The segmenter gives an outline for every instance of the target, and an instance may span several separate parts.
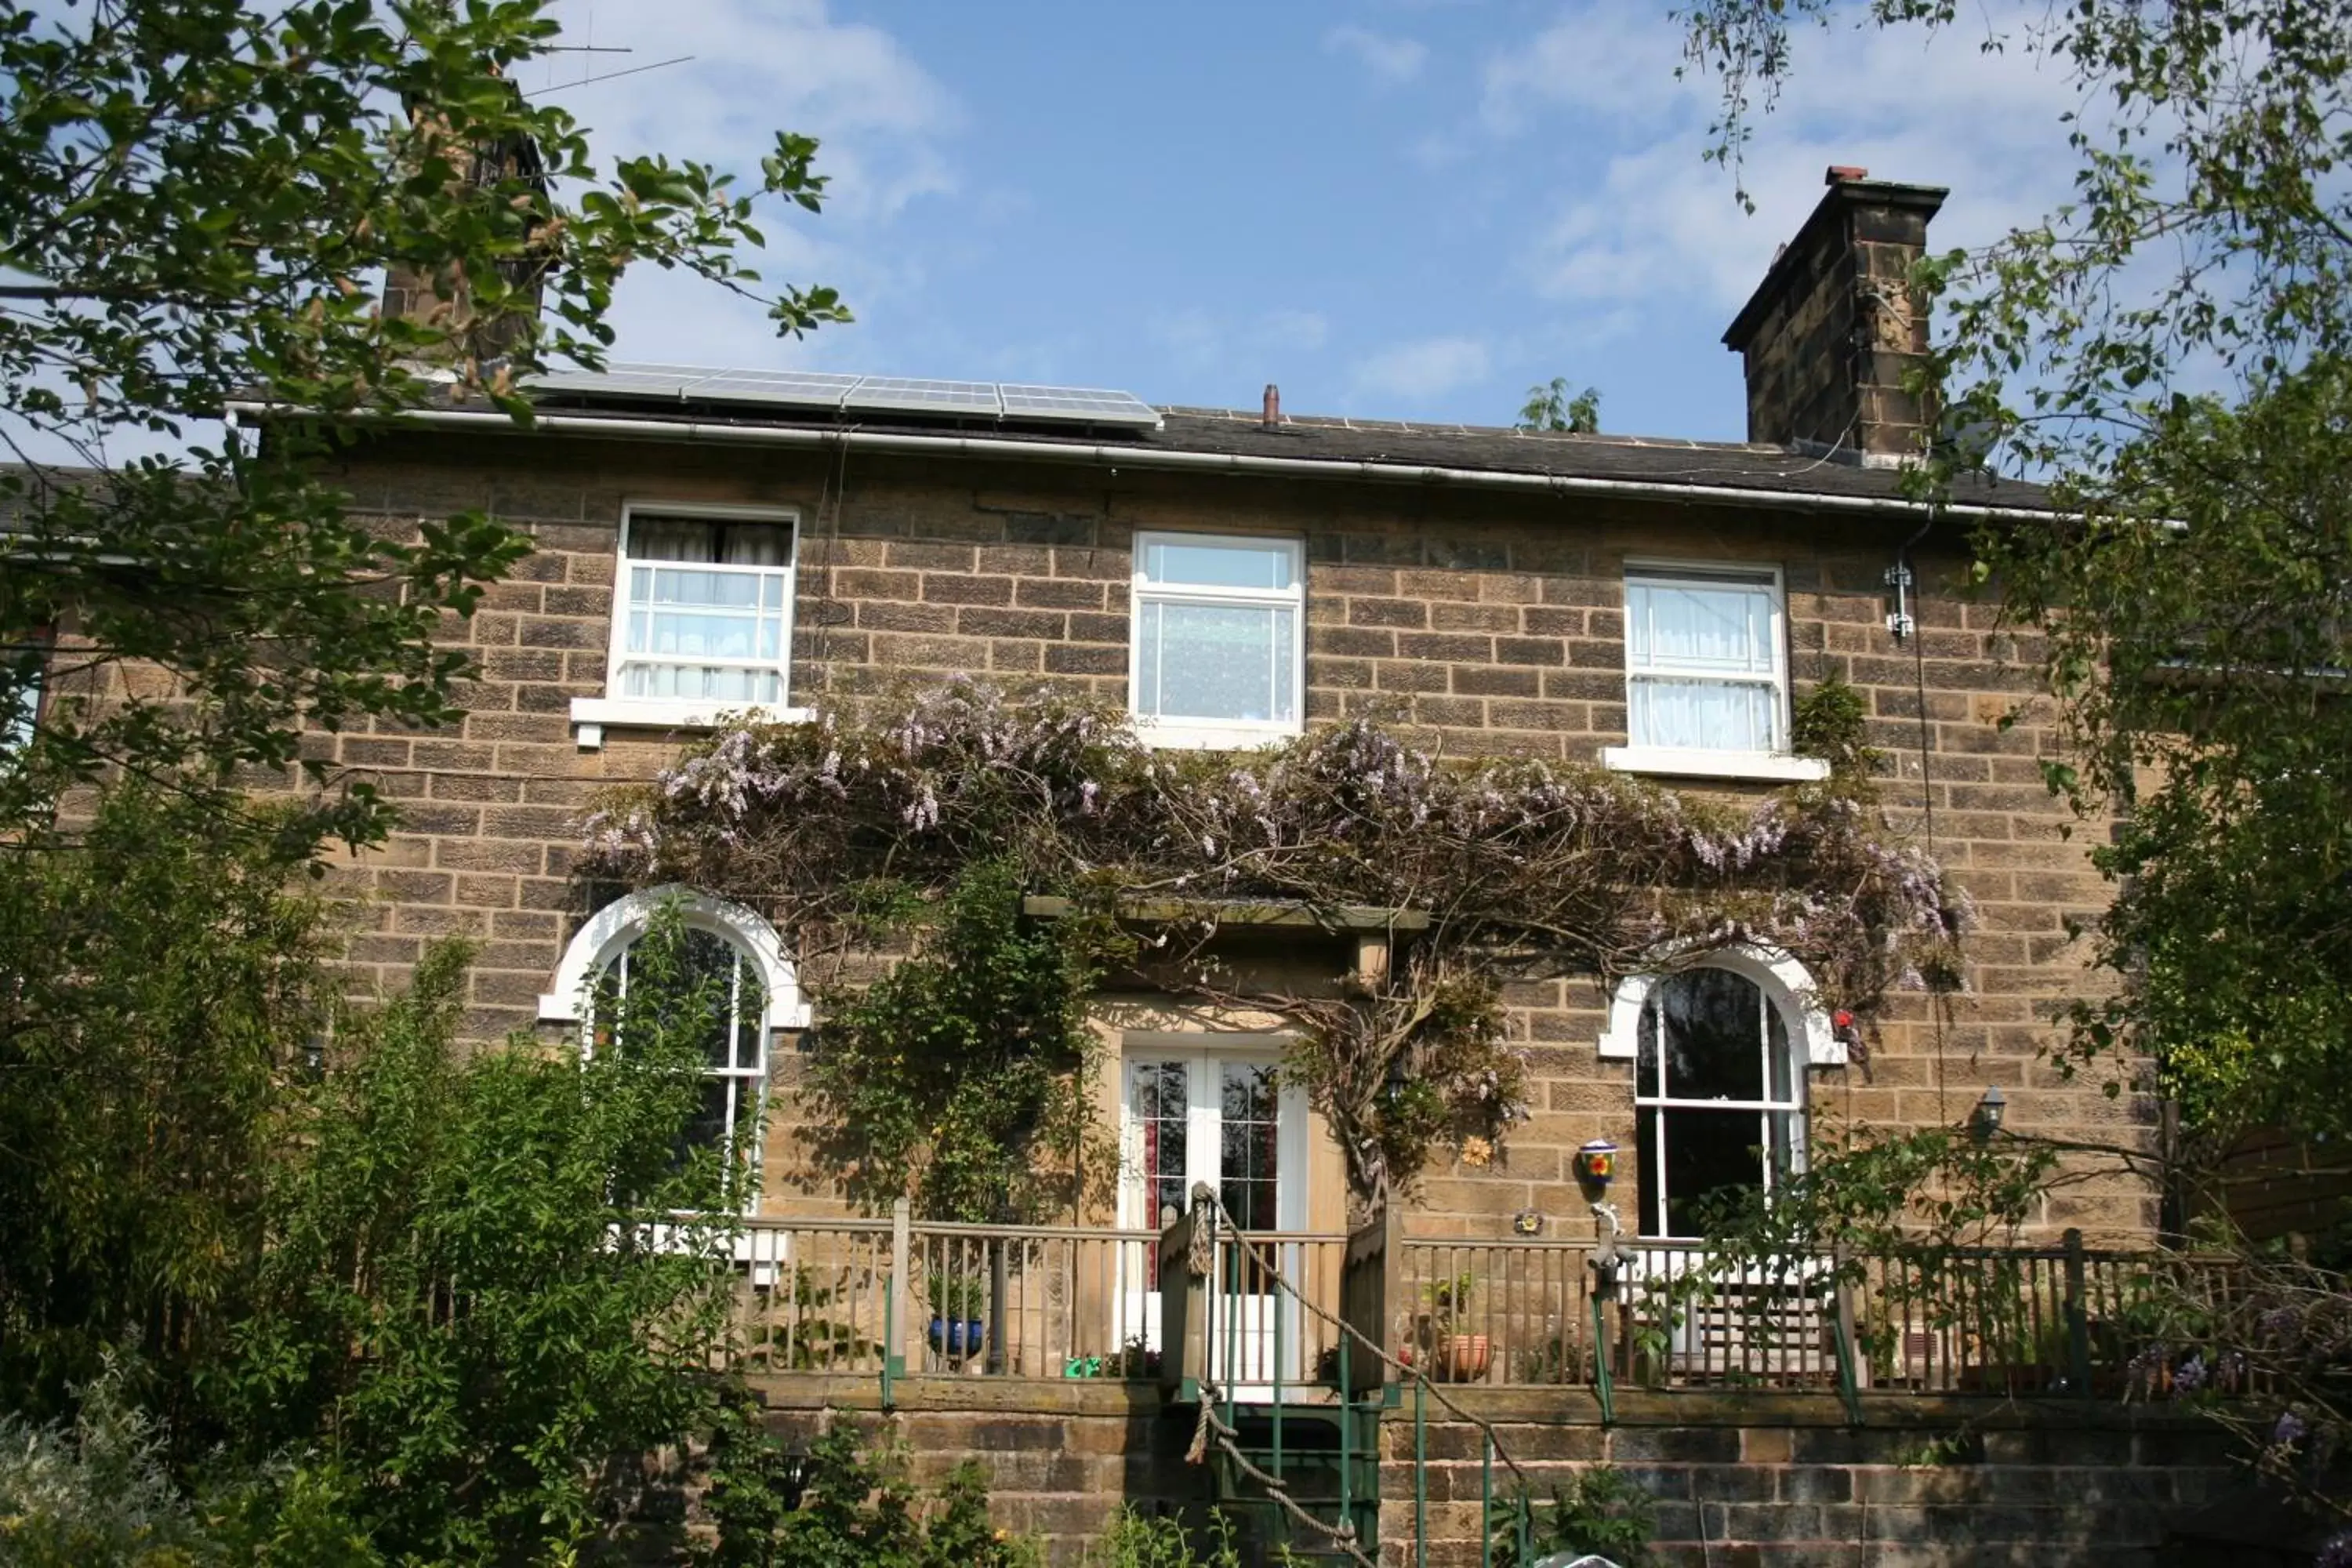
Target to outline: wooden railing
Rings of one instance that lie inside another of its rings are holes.
[[[1198,1300],[1211,1290],[1226,1300],[1236,1373],[1268,1378],[1304,1382],[1325,1371],[1337,1333],[1298,1300],[1336,1308],[1345,1237],[1328,1234],[1250,1233],[1247,1255],[1230,1254],[1202,1281],[1188,1277],[1181,1222],[1170,1231],[914,1222],[902,1211],[890,1219],[761,1217],[749,1221],[737,1246],[736,1343],[745,1369],[755,1373],[915,1373],[1031,1378],[1158,1378],[1169,1362],[1161,1349],[1203,1334],[1208,1320]]]
[[[1604,1356],[1611,1377],[1657,1386],[1884,1389],[1944,1393],[2120,1393],[2162,1375],[2164,1360],[2192,1352],[2160,1318],[2201,1297],[2219,1302],[2232,1286],[2227,1260],[2182,1255],[2088,1251],[2072,1232],[2060,1247],[1927,1249],[1868,1258],[1824,1252],[1772,1258],[1730,1258],[1701,1242],[1619,1242],[1612,1281],[1592,1267],[1597,1247],[1589,1241],[1406,1240],[1389,1310],[1386,1344],[1403,1360],[1420,1359],[1435,1380],[1503,1385],[1586,1384],[1599,1381]]]
[[[1941,1249],[1861,1258],[1831,1254],[1734,1260],[1701,1243],[1621,1241],[1606,1279],[1590,1240],[1411,1238],[1392,1215],[1347,1234],[1218,1232],[1197,1209],[1161,1232],[837,1218],[752,1220],[736,1246],[739,1352],[751,1372],[1158,1379],[1165,1387],[1344,1386],[1359,1398],[1419,1371],[1436,1382],[1507,1386],[1607,1384],[2116,1395],[2157,1385],[2193,1346],[2163,1314],[2204,1301],[2218,1321],[2238,1282],[2223,1258],[2088,1250],[2073,1236],[2060,1247]]]

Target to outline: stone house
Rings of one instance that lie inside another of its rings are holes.
[[[1901,383],[1927,340],[1906,279],[1944,193],[1832,169],[1824,196],[1726,333],[1745,363],[1751,440],[1730,445],[1299,416],[1279,409],[1152,408],[1120,393],[636,364],[545,379],[528,435],[493,411],[451,405],[370,435],[341,474],[362,512],[402,521],[472,507],[530,531],[537,549],[462,629],[484,675],[456,731],[315,736],[315,749],[403,804],[399,834],[336,870],[357,924],[348,958],[359,984],[394,986],[434,937],[476,938],[470,1032],[574,1028],[577,994],[642,931],[653,894],[599,903],[576,873],[582,819],[601,787],[648,779],[728,710],[782,716],[904,678],[1066,682],[1127,709],[1155,745],[1256,746],[1378,706],[1457,755],[1540,756],[1747,797],[1822,773],[1790,748],[1792,696],[1834,674],[1865,695],[1894,820],[1947,866],[1976,905],[1965,994],[1895,997],[1864,1063],[1785,954],[1743,947],[1666,978],[1522,984],[1507,997],[1535,1096],[1503,1159],[1434,1171],[1400,1229],[1420,1251],[1406,1292],[1482,1268],[1491,1356],[1467,1382],[1591,1384],[1606,1342],[1545,1372],[1539,1352],[1583,1331],[1584,1257],[1596,1227],[1574,1159],[1594,1139],[1620,1144],[1623,1228],[1641,1243],[1692,1243],[1691,1198],[1720,1185],[1768,1184],[1801,1152],[1810,1121],[1951,1126],[1998,1088],[2013,1128],[2094,1142],[2146,1140],[2153,1114],[2045,1063],[2055,1006],[2085,984],[2067,921],[2096,912],[2105,892],[2038,768],[2059,739],[2036,703],[2032,653],[1961,588],[1970,528],[2037,526],[2046,504],[2033,488],[1975,478],[1935,508],[1911,499],[1902,466],[1935,421]],[[1099,1232],[984,1237],[845,1215],[807,1171],[788,1123],[806,1005],[788,933],[745,909],[686,889],[691,919],[762,984],[765,1011],[711,1069],[710,1131],[759,1140],[767,1177],[751,1247],[755,1279],[818,1267],[845,1292],[887,1253],[894,1296],[845,1309],[881,1333],[886,1368],[1017,1374],[1005,1382],[879,1384],[881,1405],[913,1410],[924,1447],[1006,1449],[1034,1529],[1077,1532],[1117,1498],[1181,1494],[1159,1470],[1181,1447],[1136,1394],[1058,1379],[1136,1344],[1171,1357],[1150,1241],[1197,1182],[1270,1234],[1309,1295],[1335,1290],[1347,1250],[1336,1151],[1307,1106],[1272,1073],[1280,1040],[1245,1018],[1204,1018],[1129,995],[1099,1008],[1123,1157],[1118,1210]],[[1518,1389],[1508,1417],[1542,1458],[1645,1463],[1671,1509],[1670,1541],[1785,1541],[1790,1563],[1850,1533],[1867,1483],[1923,1542],[1927,1503],[1896,1482],[1898,1441],[1837,1458],[1790,1414],[1658,1413],[1646,1437],[1575,1416],[1553,1437]],[[951,1253],[993,1259],[988,1354],[921,1334],[903,1316]],[[2154,1193],[2115,1181],[2053,1192],[2037,1229],[2144,1246],[2158,1223]],[[1334,1333],[1268,1309],[1244,1335],[1245,1384],[1313,1378]],[[864,1361],[818,1364],[781,1405],[876,1402]],[[2117,1426],[2063,1463],[2128,1466],[2145,1438]],[[1446,1499],[1457,1542],[1475,1532],[1475,1467],[1455,1463]],[[1827,1389],[1819,1337],[1764,1381]],[[1315,930],[1298,939],[1341,963],[1377,934]],[[2111,1542],[2153,1528],[2119,1505],[2084,1527]],[[1375,1461],[1366,1482],[1394,1540],[1401,1495]],[[1735,1479],[1749,1461],[1780,1467],[1803,1497]],[[1706,1524],[1707,1487],[1760,1514]],[[1812,1510],[1804,1531],[1779,1536],[1789,1503]],[[2028,1442],[2014,1463],[2062,1462]]]
[[[1521,1213],[1582,1214],[1568,1162],[1588,1139],[1619,1141],[1644,1234],[1672,1235],[1681,1204],[1656,1177],[1684,1167],[1689,1186],[1737,1176],[1748,1145],[1788,1140],[1809,1110],[1878,1124],[1952,1123],[1998,1085],[2016,1126],[2109,1134],[2140,1113],[2041,1065],[2051,1005],[2081,983],[2063,922],[2103,897],[2037,770],[2054,736],[2032,717],[2030,662],[1988,604],[1958,593],[1965,530],[1992,516],[2031,526],[2037,491],[1980,479],[1936,512],[1906,498],[1899,465],[1926,423],[1900,376],[1925,340],[1902,282],[1941,193],[1840,174],[1726,335],[1746,360],[1753,441],[1738,446],[1314,418],[1263,410],[1151,409],[1127,396],[856,377],[632,368],[550,378],[531,436],[488,410],[445,409],[358,448],[343,476],[362,510],[394,520],[473,506],[530,531],[538,548],[466,628],[484,674],[460,732],[319,737],[319,748],[404,803],[402,834],[341,876],[366,912],[351,956],[366,981],[394,984],[429,938],[455,931],[481,940],[472,1026],[485,1037],[566,1017],[574,988],[623,946],[645,900],[591,911],[572,873],[581,816],[599,786],[647,778],[725,709],[784,713],[898,677],[1066,681],[1128,708],[1158,744],[1250,746],[1381,704],[1456,755],[1512,754],[1599,764],[1713,792],[1758,793],[1821,773],[1788,750],[1791,693],[1835,673],[1867,693],[1896,818],[1952,869],[1979,909],[1968,992],[1941,1018],[1919,998],[1898,999],[1865,1071],[1802,999],[1803,973],[1773,953],[1727,952],[1713,1002],[1748,1008],[1747,1057],[1722,1085],[1635,1084],[1635,1037],[1645,986],[1528,985],[1509,999],[1540,1085],[1535,1115],[1495,1167],[1439,1173],[1414,1221],[1433,1233],[1486,1234]],[[2053,1198],[2048,1225],[2145,1235],[2155,1217],[2145,1194],[2111,1191]],[[760,925],[731,933],[767,967],[776,1029],[800,1018],[786,936]],[[1185,1060],[1181,1100],[1217,1100],[1224,1077],[1263,1078],[1262,1042]],[[774,1046],[728,1073],[743,1107],[791,1076],[790,1051]],[[1311,1164],[1301,1107],[1267,1103],[1277,1147]],[[1124,1115],[1173,1068],[1181,1053],[1129,1062]],[[1276,1206],[1296,1225],[1325,1202],[1286,1168]],[[1745,1100],[1776,1132],[1712,1131],[1725,1096]],[[772,1140],[772,1190],[786,1194],[790,1149]]]

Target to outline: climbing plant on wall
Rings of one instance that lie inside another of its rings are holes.
[[[1119,711],[1050,688],[1015,694],[964,680],[834,706],[807,724],[727,729],[646,786],[615,795],[587,825],[594,871],[640,885],[678,880],[754,903],[788,932],[816,987],[907,940],[908,914],[929,911],[940,933],[916,948],[950,956],[984,885],[1003,912],[993,943],[1013,940],[1014,894],[1057,894],[1102,930],[1122,914],[1141,938],[1117,966],[1156,991],[1275,1015],[1297,1041],[1284,1065],[1340,1142],[1353,1202],[1366,1209],[1405,1189],[1439,1150],[1492,1152],[1525,1115],[1523,1061],[1507,1035],[1499,989],[1514,980],[1576,975],[1601,979],[1686,963],[1720,945],[1751,942],[1787,950],[1816,977],[1819,1004],[1873,1018],[1889,990],[1954,987],[1965,908],[1928,856],[1895,839],[1852,782],[1854,771],[1746,806],[1703,801],[1625,775],[1519,759],[1444,763],[1383,723],[1353,720],[1268,751],[1232,755],[1151,752]],[[1241,909],[1276,901],[1338,919],[1341,909],[1412,911],[1386,972],[1276,984],[1215,940]],[[1026,1024],[1081,1006],[1105,958],[1063,952]],[[877,1039],[875,1008],[909,1002],[911,985],[840,1002],[845,1040]],[[850,1110],[844,1072],[820,1064],[811,1108],[822,1124]],[[1070,1073],[1066,1029],[1039,1034],[1040,1046]],[[961,977],[932,998],[986,994]],[[922,1124],[899,1147],[950,1138]],[[951,1039],[979,1019],[937,1025]]]

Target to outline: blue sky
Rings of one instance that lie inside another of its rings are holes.
[[[838,286],[861,320],[795,345],[770,340],[756,314],[684,278],[634,278],[619,302],[622,357],[1118,386],[1152,401],[1247,406],[1275,380],[1289,411],[1506,424],[1529,384],[1559,374],[1601,388],[1606,430],[1735,440],[1745,435],[1738,365],[1719,335],[1773,253],[1810,209],[1831,162],[1955,188],[1935,232],[1939,244],[1977,242],[2062,200],[2071,165],[2058,118],[2072,95],[2015,53],[1983,53],[1984,20],[1940,41],[1842,31],[1806,36],[1796,86],[1752,147],[1748,179],[1759,210],[1742,214],[1727,174],[1702,161],[1712,89],[1674,79],[1680,38],[1664,5],[1190,0],[1181,5],[1069,0],[561,0],[570,37],[635,54],[562,57],[554,79],[693,54],[691,62],[558,92],[610,151],[657,149],[747,169],[778,126],[819,134],[836,197],[818,220],[772,215],[770,272]]]

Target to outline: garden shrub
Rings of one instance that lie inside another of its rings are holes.
[[[1601,1463],[1577,1468],[1565,1481],[1554,1483],[1549,1501],[1537,1499],[1528,1489],[1518,1489],[1497,1512],[1492,1537],[1492,1560],[1497,1568],[1528,1568],[1531,1563],[1559,1552],[1600,1554],[1626,1568],[1640,1568],[1653,1561],[1649,1549],[1656,1529],[1654,1508],[1648,1495],[1622,1470]],[[1518,1554],[1517,1519],[1520,1509],[1528,1510],[1530,1558],[1523,1563]]]
[[[709,1568],[1034,1568],[1042,1561],[1034,1542],[994,1526],[990,1517],[986,1472],[975,1460],[960,1465],[929,1497],[911,1483],[905,1451],[843,1417],[797,1454],[761,1424],[756,1407],[738,1402],[723,1416],[711,1449],[707,1510],[717,1528],[717,1540],[704,1559]]]

